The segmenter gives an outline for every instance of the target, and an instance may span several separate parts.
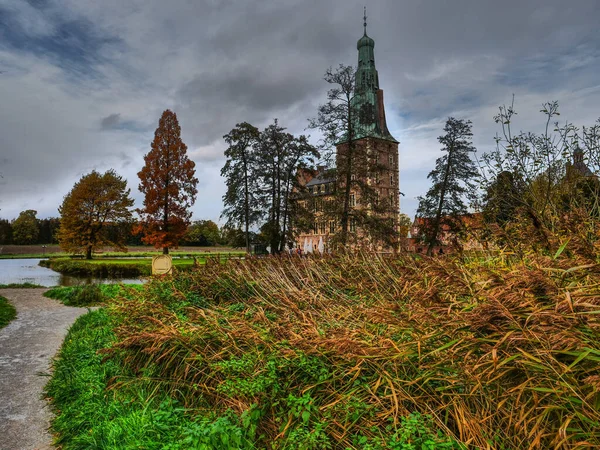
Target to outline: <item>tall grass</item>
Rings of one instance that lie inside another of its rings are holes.
[[[454,439],[471,448],[600,448],[600,266],[579,264],[575,261],[534,256],[519,261],[503,254],[493,258],[385,259],[363,255],[319,259],[261,259],[206,265],[200,271],[150,283],[134,302],[122,299],[109,308],[119,322],[116,342],[107,353],[130,371],[130,375],[116,377],[113,389],[136,386],[149,392],[162,391],[197,412],[233,412],[248,423],[258,448],[401,448],[420,439],[434,443],[432,448],[452,448]],[[419,426],[409,425],[414,417]]]

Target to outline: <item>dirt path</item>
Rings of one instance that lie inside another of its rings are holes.
[[[57,301],[42,297],[43,289],[1,289],[0,293],[14,305],[17,311],[17,318],[6,327],[0,330],[0,449],[15,450],[52,449],[51,436],[48,431],[50,415],[48,405],[42,398],[42,392],[48,378],[39,374],[48,374],[50,361],[60,347],[68,329],[77,317],[87,312],[85,308],[66,307]]]

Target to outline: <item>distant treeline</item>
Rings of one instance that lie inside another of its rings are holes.
[[[54,217],[42,219],[35,218],[36,212],[32,210],[22,211],[17,219],[10,220],[6,219],[0,219],[0,245],[45,245],[58,244],[57,233],[60,226],[60,218]],[[220,227],[212,220],[197,220],[190,224],[181,245],[200,246],[216,246],[221,245],[239,247],[244,247],[244,236],[241,230],[233,229],[229,227]],[[106,229],[111,238],[118,235],[125,237],[126,246],[135,246],[144,245],[141,240],[141,236],[133,233],[136,222],[129,222],[120,224],[107,224]]]

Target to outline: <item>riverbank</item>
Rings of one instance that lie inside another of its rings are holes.
[[[83,277],[114,278],[137,278],[151,275],[152,271],[152,258],[129,259],[121,258],[101,258],[89,260],[82,259],[62,258],[50,258],[40,260],[39,265],[53,270],[64,275]],[[195,264],[200,265],[206,264],[208,259],[218,260],[222,262],[231,259],[238,259],[242,256],[238,253],[203,253],[192,257],[174,256],[172,261],[175,271],[188,271],[192,269]]]

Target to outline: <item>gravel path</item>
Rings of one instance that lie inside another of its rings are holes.
[[[42,398],[43,389],[48,378],[39,374],[48,374],[51,359],[60,347],[68,329],[77,317],[87,312],[85,308],[66,307],[57,301],[42,297],[44,289],[1,289],[0,295],[8,299],[17,309],[17,318],[0,331],[0,450],[31,450],[52,449],[52,438],[48,430],[51,415],[47,403]]]

